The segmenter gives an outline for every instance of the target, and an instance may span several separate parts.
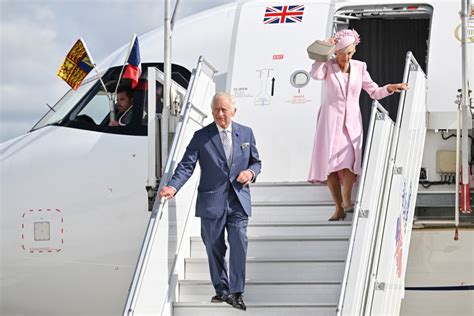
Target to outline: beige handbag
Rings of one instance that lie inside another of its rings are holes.
[[[319,40],[317,40],[308,46],[307,50],[309,58],[317,61],[324,62],[329,60],[333,55],[335,51],[335,45],[328,43],[325,41]]]

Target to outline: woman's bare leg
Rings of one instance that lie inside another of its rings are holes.
[[[336,206],[336,210],[335,212],[331,218],[339,218],[343,216],[344,214],[344,210],[342,206],[342,201],[341,188],[339,180],[339,178],[336,172],[329,174],[327,181],[327,184],[332,196]]]
[[[343,169],[342,172],[342,184],[343,188],[342,193],[342,199],[344,207],[348,208],[352,207],[352,201],[351,194],[356,175],[353,173],[348,169]]]

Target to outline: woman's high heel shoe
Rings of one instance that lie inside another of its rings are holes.
[[[344,206],[346,205],[342,204],[343,210],[344,208],[344,213],[352,213],[354,212],[354,208],[353,206],[347,207]]]
[[[344,220],[346,216],[346,215],[345,211],[342,216],[338,217],[334,217],[334,216],[328,219],[328,221],[335,221]]]

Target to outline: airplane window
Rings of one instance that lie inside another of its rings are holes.
[[[76,91],[71,89],[54,105],[53,110],[50,109],[37,124],[34,125],[31,131],[38,129],[47,125],[52,125],[60,122],[65,116],[77,103],[86,93],[97,81],[97,79],[87,82],[79,87]]]
[[[76,119],[81,119],[84,121],[89,121],[89,123],[93,123],[97,125],[101,124],[104,120],[110,113],[109,100],[105,92],[101,91],[95,95],[83,109],[77,114]]]

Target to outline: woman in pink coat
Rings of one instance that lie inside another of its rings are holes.
[[[336,211],[329,221],[344,219],[346,212],[353,211],[351,196],[353,183],[361,172],[362,126],[362,120],[359,105],[359,98],[362,88],[366,91],[372,99],[381,99],[396,92],[407,89],[407,83],[389,84],[380,88],[372,79],[367,71],[366,63],[351,59],[355,51],[355,47],[360,41],[358,33],[354,30],[341,30],[327,41],[336,45],[336,58],[325,62],[315,62],[312,66],[311,75],[313,79],[324,80],[324,98],[318,114],[316,132],[308,181],[314,183],[327,183],[329,189],[336,206]]]

